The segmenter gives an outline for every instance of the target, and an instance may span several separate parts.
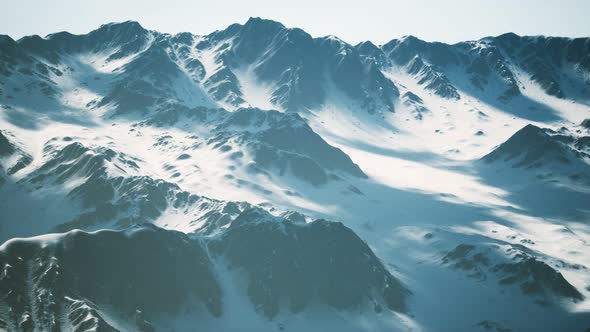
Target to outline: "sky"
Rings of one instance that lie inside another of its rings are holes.
[[[341,1],[327,0],[256,0],[252,1],[240,0],[193,1],[183,0],[103,0],[99,1],[69,0],[0,0],[0,34],[6,34],[16,39],[26,35],[37,34],[43,36],[53,32],[66,31],[78,34],[88,32],[105,23],[132,20],[138,21],[146,28],[171,33],[188,31],[197,34],[205,34],[224,28],[233,23],[243,23],[250,17],[260,17],[280,21],[288,27],[299,27],[315,37],[333,35],[353,44],[366,40],[379,44],[407,35],[413,35],[425,40],[451,43],[510,32],[522,35],[546,35],[575,37],[590,36],[590,0],[488,0],[416,0],[412,1],[384,0]]]

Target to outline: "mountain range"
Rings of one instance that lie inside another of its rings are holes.
[[[182,331],[203,330],[250,331],[587,331],[590,327],[590,208],[590,38],[503,35],[452,44],[428,42],[409,35],[378,46],[368,41],[352,45],[334,36],[317,37],[271,20],[254,18],[205,35],[151,31],[132,21],[106,24],[82,36],[65,32],[16,39],[0,34],[0,243],[0,331]]]

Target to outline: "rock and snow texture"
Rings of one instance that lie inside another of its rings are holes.
[[[310,325],[322,330],[502,331],[579,330],[590,328],[590,208],[590,39],[505,35],[450,45],[405,37],[379,46],[367,41],[353,46],[333,36],[314,38],[304,31],[255,17],[207,35],[169,34],[146,30],[136,22],[110,23],[82,36],[61,32],[44,37],[31,36],[16,40],[0,35],[0,240],[2,245],[0,329],[17,330],[194,330],[196,325],[208,330],[309,330]],[[168,293],[144,292],[131,294],[98,267],[128,272],[124,263],[132,259],[150,261],[150,278],[137,277],[139,288],[161,283]],[[82,269],[80,253],[113,244],[86,260],[95,270]],[[66,281],[82,274],[109,291]],[[121,301],[104,303],[110,291]],[[222,318],[239,315],[240,325]],[[161,299],[170,306],[156,308]]]
[[[305,224],[274,217],[263,210],[251,209],[243,212],[226,231],[212,237],[186,234],[146,225],[132,227],[122,231],[99,231],[92,233],[78,231],[7,241],[0,249],[2,308],[9,308],[0,312],[1,327],[11,330],[130,330],[142,330],[147,326],[157,330],[171,323],[171,318],[186,310],[194,312],[193,323],[197,327],[200,321],[233,320],[232,302],[241,300],[227,294],[223,278],[229,278],[233,270],[246,271],[244,280],[236,275],[233,283],[239,286],[239,294],[251,303],[243,303],[242,314],[250,312],[250,320],[257,315],[278,320],[289,319],[290,315],[321,309],[327,311],[323,317],[327,322],[340,319],[338,311],[349,310],[351,325],[357,315],[366,312],[377,317],[385,327],[394,315],[388,311],[404,313],[409,294],[399,280],[392,276],[364,242],[342,224],[318,220]],[[391,323],[390,328],[400,327]]]

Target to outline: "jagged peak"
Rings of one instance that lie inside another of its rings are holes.
[[[44,40],[42,37],[36,34],[32,35],[24,36],[17,40],[18,43],[22,45],[25,44],[30,44],[34,43],[43,42]]]
[[[147,36],[148,31],[141,26],[138,22],[132,21],[126,21],[124,22],[119,22],[104,24],[98,28],[86,34],[75,34],[65,31],[49,34],[44,38],[38,35],[25,36],[16,41],[20,46],[30,51],[41,54],[48,57],[53,62],[57,62],[58,60],[54,53],[58,48],[61,50],[79,50],[80,47],[87,46],[89,41],[100,43],[108,42],[113,43],[124,43]]]
[[[338,37],[334,35],[327,35],[325,36],[316,38],[316,39],[328,42],[338,43],[344,45],[350,45]]]
[[[147,31],[139,22],[131,20],[126,20],[128,21],[118,22],[113,22],[104,24],[100,26],[97,30],[106,29],[123,29],[136,30],[140,30]]]
[[[330,48],[340,50],[340,52],[345,52],[344,55],[348,55],[351,53],[356,52],[356,48],[334,35],[328,35],[323,37],[315,38],[313,39]]]
[[[16,55],[18,51],[19,47],[19,44],[13,39],[10,36],[6,35],[0,35],[0,59],[8,59],[8,58]]]
[[[210,42],[216,43],[223,41],[227,41],[235,38],[235,45],[239,45],[252,56],[267,46],[279,35],[293,29],[287,29],[282,23],[268,19],[264,19],[259,17],[250,17],[243,25],[239,24],[233,24],[222,30],[216,31],[204,37]],[[244,40],[244,44],[240,42]]]
[[[231,125],[248,126],[255,122],[259,126],[271,123],[276,127],[280,124],[288,124],[293,126],[307,124],[299,114],[292,112],[284,113],[274,110],[264,110],[252,107],[241,107],[233,112],[231,112],[229,117],[225,123],[226,126]]]
[[[107,38],[113,40],[117,40],[121,42],[128,42],[138,37],[147,35],[149,31],[141,26],[138,22],[134,21],[126,21],[122,22],[115,22],[101,25],[98,29],[94,30],[86,35],[90,37]]]
[[[0,130],[0,156],[8,155],[13,153],[15,149],[13,144],[6,136],[2,130]]]
[[[424,42],[424,41],[415,36],[411,35],[405,35],[404,37],[403,35],[401,39],[400,37],[400,41],[407,43]]]
[[[16,41],[8,35],[0,34],[0,46],[9,44],[12,45],[16,44]]]
[[[388,51],[392,50],[400,45],[404,44],[405,45],[424,41],[422,41],[416,37],[409,35],[407,35],[400,38],[395,38],[384,44],[381,47],[383,50]]]
[[[63,31],[59,32],[53,33],[46,35],[45,39],[50,40],[62,39],[67,38],[75,37],[76,35],[66,31]]]
[[[22,48],[37,54],[42,54],[51,57],[50,55],[52,51],[48,44],[48,40],[43,38],[38,35],[32,35],[28,36],[25,36],[17,40],[18,45]]]
[[[532,124],[527,124],[527,125],[518,131],[517,133],[521,133],[519,134],[525,136],[534,135],[546,135],[544,130],[541,128]]]
[[[269,19],[262,18],[258,17],[250,17],[243,26],[244,28],[257,29],[284,29],[285,27],[282,23]]]
[[[568,154],[569,148],[561,143],[559,140],[553,139],[548,130],[539,127],[532,124],[528,124],[519,130],[508,139],[491,152],[482,158],[486,162],[493,162],[500,159],[509,160],[522,156],[513,166],[518,167],[534,165],[540,165],[544,160],[549,161],[555,161],[569,163]]]
[[[508,32],[501,34],[494,38],[502,39],[506,39],[521,38],[521,36],[513,32]]]
[[[302,29],[298,28],[288,28],[284,31],[288,32],[285,35],[285,40],[296,41],[309,41],[313,40],[312,36],[310,35]]]
[[[198,36],[195,35],[189,32],[181,32],[176,34],[175,34],[171,37],[175,40],[185,44],[191,44]]]
[[[511,43],[519,41],[530,42],[538,42],[555,40],[566,41],[572,41],[578,39],[586,40],[590,40],[590,37],[580,37],[576,38],[560,36],[534,35],[520,35],[516,33],[512,32],[507,32],[502,34],[494,36],[487,36],[480,39],[471,42],[491,42],[496,41],[509,42]],[[470,41],[460,42],[463,43]]]
[[[254,225],[272,222],[276,222],[279,223],[285,220],[282,218],[273,216],[267,211],[262,208],[258,207],[252,207],[242,211],[234,221],[230,224],[230,229],[234,229],[241,226],[246,225]]]
[[[354,46],[356,48],[360,51],[367,53],[370,52],[375,52],[380,51],[380,48],[372,42],[370,41],[363,41]]]
[[[417,37],[412,35],[405,35],[398,39],[397,39],[399,44],[401,44],[411,46],[426,44],[430,43]]]

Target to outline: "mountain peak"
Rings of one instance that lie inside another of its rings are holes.
[[[503,39],[507,39],[520,38],[521,36],[513,32],[506,32],[496,37],[496,38]]]
[[[521,129],[518,133],[522,136],[529,137],[533,135],[538,136],[545,136],[546,134],[544,130],[539,127],[532,124],[527,124],[526,126]]]
[[[517,43],[522,39],[522,37],[512,32],[509,32],[505,33],[495,37],[483,38],[480,40],[495,40],[501,42],[499,43],[504,43],[513,46]]]
[[[15,40],[9,36],[0,34],[0,50],[1,48],[4,52],[7,48],[9,48],[13,49],[17,47],[17,44]]]
[[[359,43],[354,47],[358,50],[363,54],[370,53],[380,52],[381,51],[378,46],[377,46],[373,43],[370,41],[364,41]]]
[[[25,36],[21,38],[17,41],[20,46],[35,53],[41,54],[46,52],[47,51],[46,47],[46,43],[47,41],[40,36],[38,35],[32,35],[28,36]]]
[[[0,44],[3,44],[8,43],[13,44],[15,42],[14,39],[7,35],[1,34],[0,35]]]
[[[393,39],[386,43],[381,46],[382,49],[386,51],[390,51],[397,47],[401,45],[406,48],[412,48],[421,45],[426,44],[426,42],[414,36],[410,35],[407,35],[400,38]]]
[[[125,29],[123,28],[130,29],[138,29],[145,30],[138,21],[128,20],[127,21],[119,22],[114,22],[103,24],[98,28],[101,29]]]
[[[402,36],[402,38],[400,38],[401,41],[410,43],[415,42],[423,41],[415,36],[411,35],[404,35],[406,36]]]
[[[562,164],[567,164],[571,162],[569,157],[572,151],[562,138],[548,134],[548,129],[541,128],[531,124],[528,124],[509,138],[497,148],[487,155],[483,157],[484,161],[489,163],[499,160],[512,163],[512,167],[533,167],[537,168],[545,164],[551,163],[556,161]]]
[[[244,27],[263,29],[281,29],[286,27],[281,23],[270,19],[266,19],[258,17],[250,17],[244,25]]]
[[[98,29],[91,32],[90,34],[106,34],[111,35],[122,38],[132,38],[146,33],[148,31],[135,21],[125,21],[123,22],[114,22],[101,25]]]

